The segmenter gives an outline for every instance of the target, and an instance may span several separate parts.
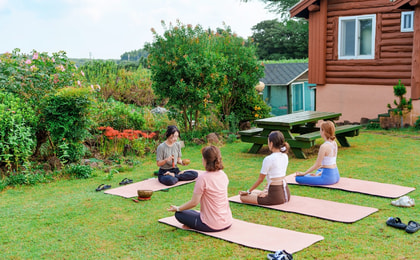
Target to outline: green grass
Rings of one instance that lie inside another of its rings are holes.
[[[96,177],[82,180],[62,180],[51,183],[9,188],[0,193],[0,259],[195,259],[264,259],[268,252],[249,248],[193,232],[179,230],[167,225],[158,223],[158,219],[173,215],[165,209],[171,204],[179,205],[190,199],[194,185],[190,184],[155,193],[150,201],[135,203],[128,199],[96,192],[95,188],[102,183],[111,184],[114,188],[125,177],[138,181],[152,177],[156,168],[154,155],[148,155],[133,171],[116,174],[109,182],[106,173],[98,173]],[[415,259],[420,255],[419,232],[412,234],[386,226],[385,222],[389,216],[400,217],[405,224],[410,220],[420,221],[419,204],[412,208],[401,208],[390,205],[391,199],[323,188],[303,187],[291,185],[291,194],[378,208],[379,211],[353,224],[344,224],[301,215],[233,203],[231,207],[234,217],[241,220],[325,236],[323,240],[293,255],[297,259]],[[341,176],[402,185],[418,188],[408,195],[420,203],[419,187],[420,179],[420,139],[412,134],[393,132],[361,131],[361,135],[348,139],[352,147],[339,149],[338,163]],[[238,191],[249,188],[258,176],[262,161],[266,154],[246,154],[251,144],[238,142],[221,147],[226,172],[230,179],[229,196],[237,195]],[[290,158],[288,174],[308,168],[315,161],[316,149],[312,149],[309,160]],[[202,169],[200,147],[189,145],[183,149],[183,157],[192,159],[191,168]]]

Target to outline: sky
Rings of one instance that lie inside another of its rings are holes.
[[[34,50],[51,54],[60,51],[65,51],[68,58],[117,59],[125,52],[143,48],[146,42],[153,43],[152,27],[161,35],[165,32],[160,22],[176,24],[178,19],[182,24],[200,25],[205,29],[210,28],[214,30],[228,25],[237,35],[245,38],[252,35],[252,27],[262,21],[280,18],[275,14],[269,11],[261,1],[255,0],[244,3],[239,0],[0,0],[0,53],[11,52],[16,48],[27,54]]]

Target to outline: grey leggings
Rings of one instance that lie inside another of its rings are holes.
[[[175,218],[181,223],[193,229],[206,232],[215,232],[224,230],[229,228],[230,226],[227,227],[222,229],[216,230],[211,228],[201,221],[200,214],[201,213],[194,210],[183,210],[185,211],[176,212],[175,214]]]

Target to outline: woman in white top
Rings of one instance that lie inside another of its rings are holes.
[[[251,204],[272,205],[282,204],[290,200],[290,191],[284,178],[286,174],[286,170],[288,165],[288,157],[287,153],[290,148],[283,135],[280,131],[274,131],[269,134],[268,141],[268,146],[272,154],[264,158],[260,174],[256,182],[246,191],[240,191],[239,194],[242,202]],[[265,177],[268,182],[263,192],[251,192],[255,189],[263,182]]]
[[[325,142],[321,145],[319,150],[317,159],[313,166],[304,172],[296,172],[296,182],[301,184],[314,185],[329,185],[334,184],[338,182],[340,177],[336,162],[337,156],[337,144],[335,141],[335,127],[333,122],[329,121],[326,121],[321,124],[320,129],[321,136]],[[316,173],[311,173],[315,170],[317,170]]]

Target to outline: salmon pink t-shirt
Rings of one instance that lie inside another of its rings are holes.
[[[227,191],[229,182],[227,175],[221,170],[217,171],[211,172],[207,171],[197,177],[194,189],[194,194],[201,194],[200,207],[200,215],[201,221],[213,229],[217,230],[225,228],[232,224],[232,214],[229,206],[228,195]]]

